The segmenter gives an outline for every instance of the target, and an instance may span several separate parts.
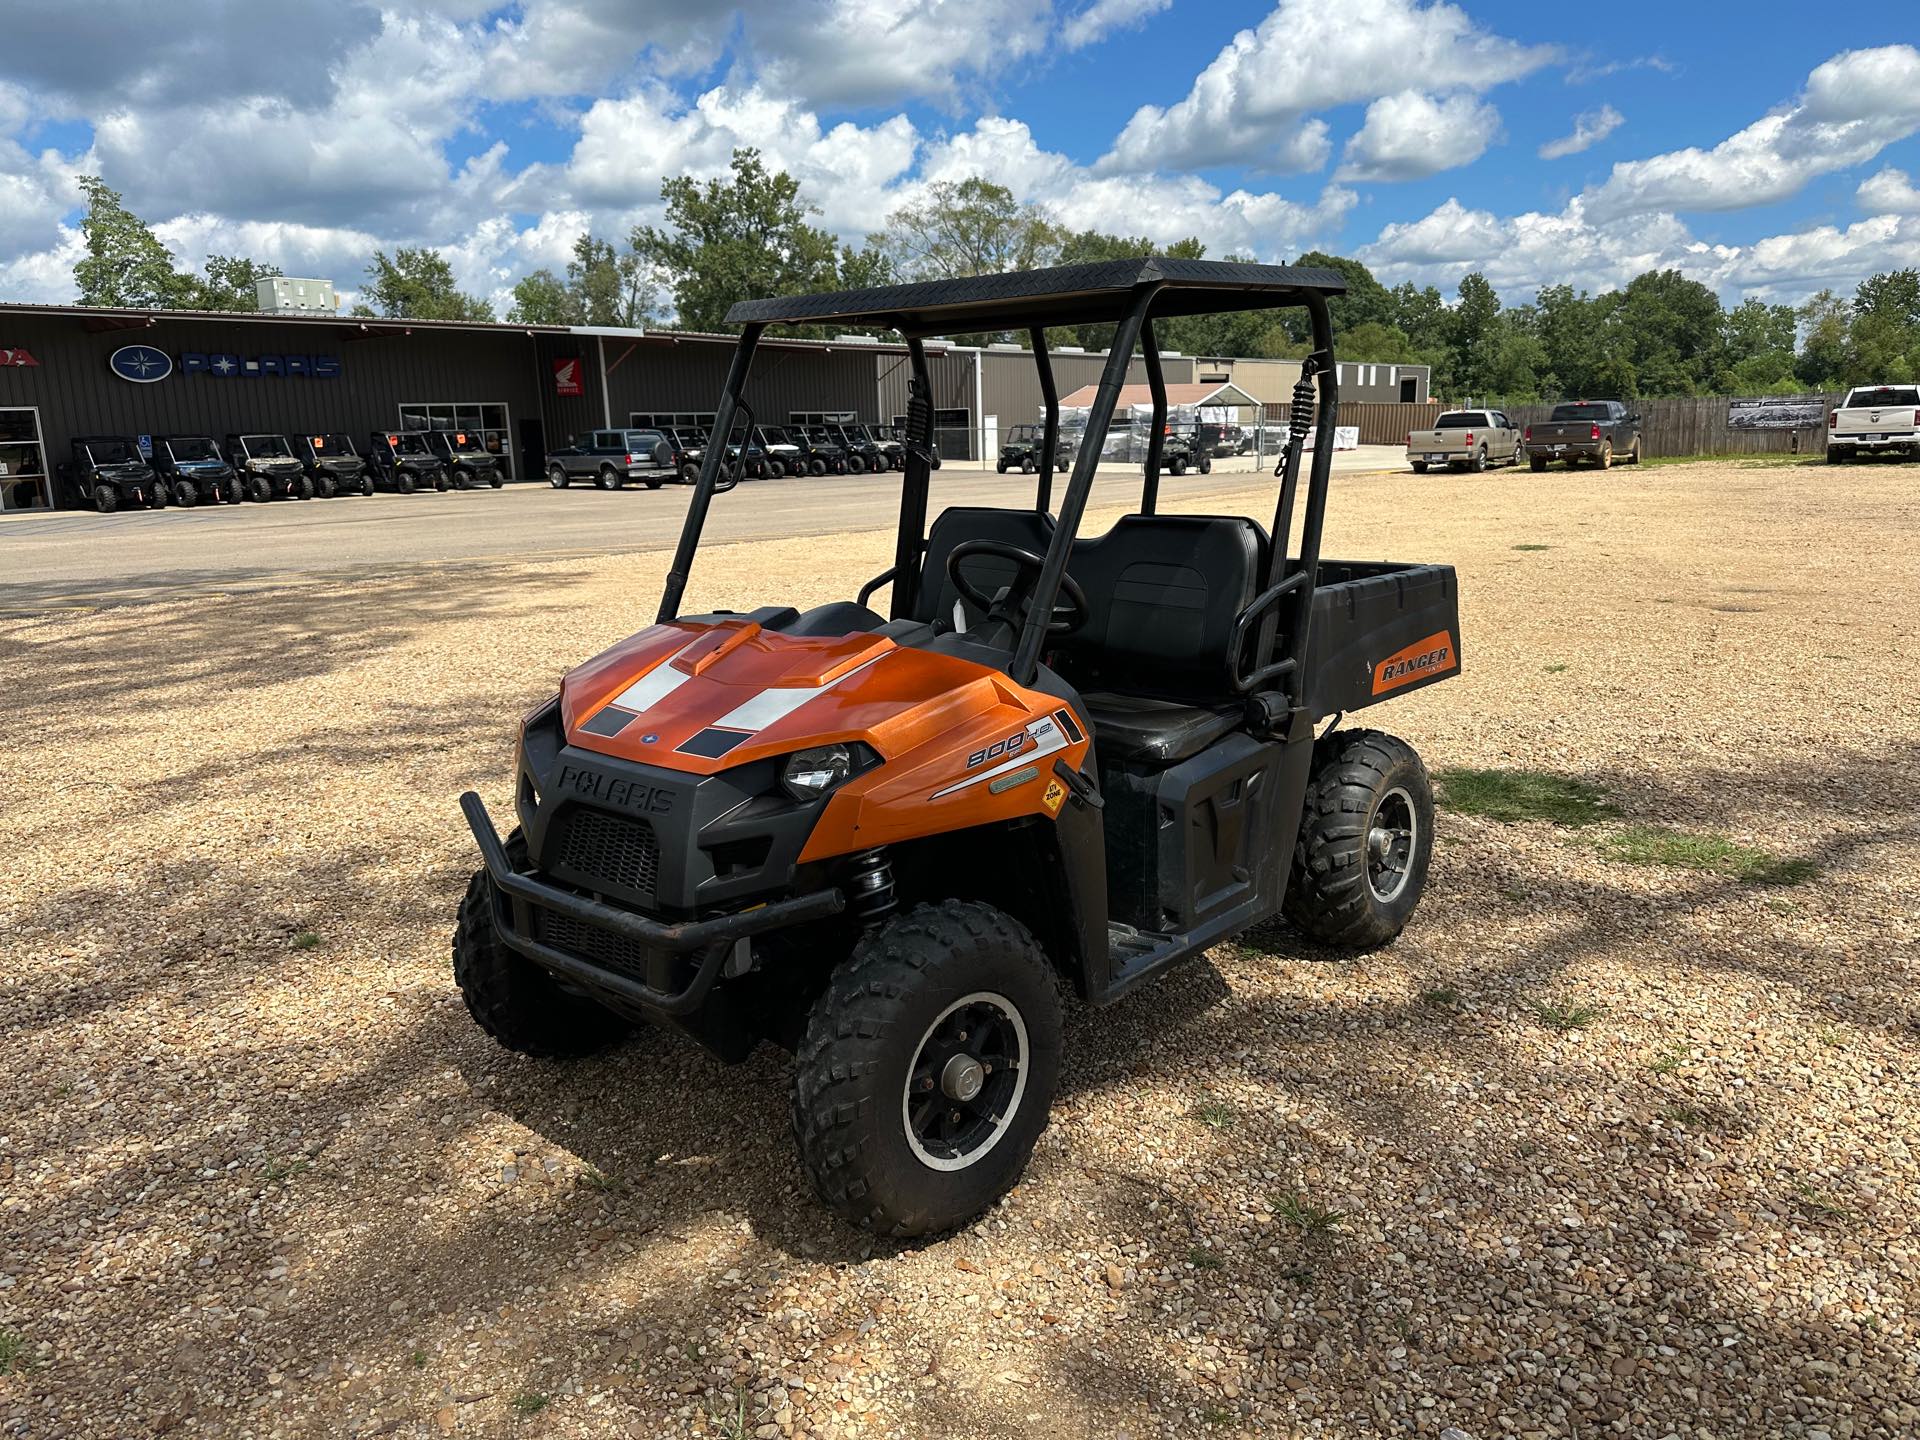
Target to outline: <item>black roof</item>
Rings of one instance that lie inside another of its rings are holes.
[[[1215,313],[1299,304],[1307,291],[1330,296],[1345,293],[1344,279],[1333,270],[1232,262],[1146,257],[876,288],[735,303],[726,317],[729,324],[790,324],[876,320],[911,336],[1119,321],[1126,312],[1139,286],[1161,286],[1151,311],[1155,317]]]

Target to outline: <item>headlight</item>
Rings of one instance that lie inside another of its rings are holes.
[[[846,744],[833,744],[799,751],[788,759],[781,776],[781,784],[791,797],[804,802],[824,796],[848,778],[853,768],[852,752]]]

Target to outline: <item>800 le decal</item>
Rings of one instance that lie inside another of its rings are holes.
[[[1414,642],[1382,660],[1374,669],[1372,693],[1378,695],[1457,669],[1458,659],[1450,631],[1442,631]]]
[[[928,798],[936,799],[993,779],[1007,772],[1064,748],[1070,743],[1057,718],[1049,715],[1028,723],[1023,730],[969,754],[966,761],[967,777],[935,792]]]

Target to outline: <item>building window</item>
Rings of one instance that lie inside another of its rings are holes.
[[[716,412],[630,412],[629,423],[630,428],[654,429],[691,428],[710,434],[716,418]]]
[[[400,428],[404,430],[426,430],[455,431],[472,434],[484,450],[498,458],[507,479],[518,479],[510,431],[510,417],[506,405],[477,402],[418,402],[401,404],[398,408]]]
[[[805,425],[820,424],[841,425],[857,423],[856,412],[843,410],[830,412],[790,412],[788,423],[794,425]]]
[[[49,471],[41,438],[37,409],[28,407],[0,408],[0,510],[42,508],[51,504],[48,476]]]
[[[1418,397],[1417,392],[1418,380],[1409,376],[1399,380],[1399,398],[1401,403],[1416,403]]]

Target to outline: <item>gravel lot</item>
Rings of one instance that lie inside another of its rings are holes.
[[[1356,962],[1316,954],[1277,927],[1071,1024],[1064,1089],[1026,1180],[986,1222],[938,1244],[875,1248],[812,1204],[786,1134],[787,1059],[766,1051],[732,1070],[661,1034],[591,1063],[540,1065],[498,1051],[468,1021],[448,978],[447,933],[472,856],[453,798],[472,784],[503,810],[514,718],[572,664],[638,625],[655,604],[664,556],[574,558],[0,620],[0,775],[10,849],[0,899],[0,1436],[1380,1436],[1910,1436],[1920,1431],[1920,992],[1920,468],[1712,464],[1581,475],[1351,476],[1335,491],[1328,553],[1453,561],[1462,573],[1465,676],[1371,712],[1439,767],[1526,766],[1597,784],[1624,818],[1580,830],[1443,813],[1426,904],[1398,945]],[[690,598],[738,606],[839,597],[886,562],[887,539],[866,534],[709,550]],[[1612,863],[1601,840],[1628,824],[1673,826],[1819,865],[1803,884],[1757,885],[1711,871]]]

